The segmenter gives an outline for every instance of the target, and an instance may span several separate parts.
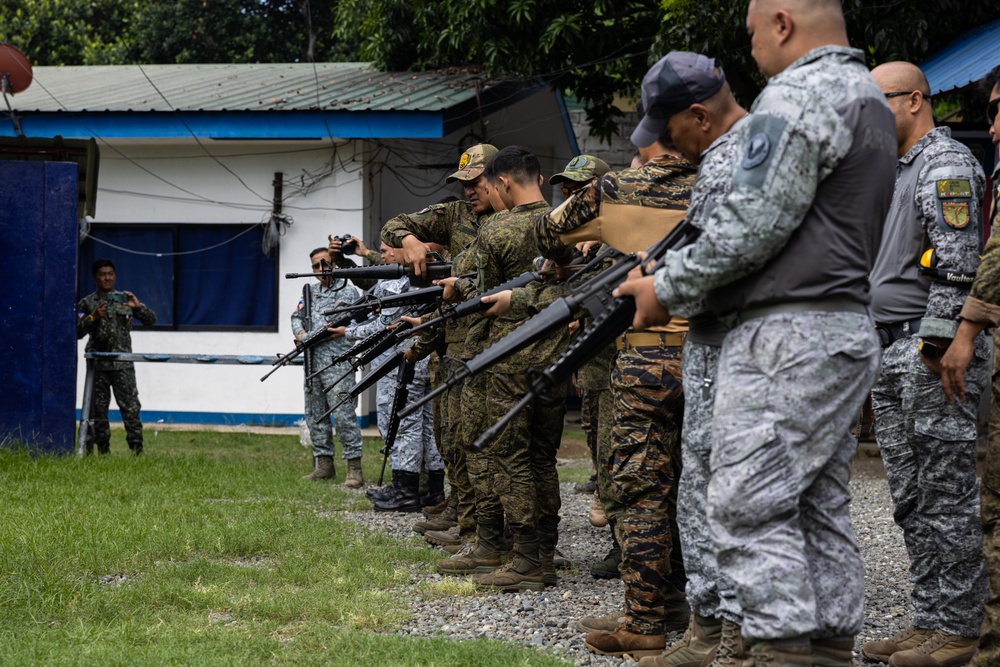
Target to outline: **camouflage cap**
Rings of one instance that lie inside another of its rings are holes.
[[[477,144],[467,149],[461,156],[458,170],[447,177],[445,182],[450,183],[454,181],[468,181],[473,180],[481,175],[487,163],[499,152],[497,148],[489,144]]]
[[[549,184],[555,184],[569,180],[579,183],[585,182],[610,172],[610,166],[602,160],[590,155],[579,155],[571,160],[566,166],[562,172],[556,174],[549,178]]]

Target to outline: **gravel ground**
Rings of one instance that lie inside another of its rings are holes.
[[[446,598],[424,595],[420,586],[449,579],[422,565],[414,568],[411,580],[400,592],[408,597],[413,619],[399,634],[422,636],[445,634],[457,640],[480,637],[514,642],[559,654],[578,665],[624,665],[622,659],[592,654],[583,647],[583,634],[574,629],[576,621],[583,616],[604,615],[621,608],[624,590],[620,581],[596,580],[589,575],[589,565],[602,558],[610,546],[609,530],[592,528],[586,518],[591,497],[573,492],[573,484],[562,484],[562,520],[560,526],[560,550],[577,565],[560,573],[559,586],[540,592],[462,595]],[[880,459],[860,455],[854,464],[852,516],[866,568],[866,606],[864,631],[858,637],[855,655],[858,666],[879,665],[863,658],[860,652],[861,643],[891,635],[910,622],[909,585],[906,574],[907,558],[901,532],[892,521],[891,502]],[[402,539],[413,539],[412,523],[422,517],[411,514],[376,514],[372,512],[347,512],[348,520]],[[667,636],[668,644],[681,637],[681,632]]]

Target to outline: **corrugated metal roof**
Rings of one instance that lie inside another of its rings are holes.
[[[41,111],[244,111],[251,110],[442,111],[476,96],[475,84],[482,76],[462,71],[384,73],[362,63],[292,63],[288,64],[234,64],[35,67],[33,85],[12,98],[12,105],[20,112]]]
[[[964,87],[981,79],[994,67],[1000,64],[997,57],[1000,52],[1000,19],[964,34],[947,47],[926,60],[919,66],[929,81],[931,95]]]

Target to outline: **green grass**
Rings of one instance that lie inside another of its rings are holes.
[[[340,511],[371,507],[362,496],[341,491],[336,483],[309,483],[298,478],[309,470],[308,453],[293,436],[173,432],[147,433],[146,452],[140,459],[129,456],[120,431],[114,432],[110,457],[34,457],[23,452],[0,451],[0,665],[563,665],[557,658],[515,645],[480,640],[457,642],[441,637],[418,639],[394,635],[409,619],[405,596],[398,594],[416,572],[428,571],[440,555],[415,539],[404,543],[342,521]],[[475,591],[456,582],[420,588],[424,596],[472,595]],[[377,441],[365,441],[365,477],[378,478]],[[338,482],[346,473],[338,460]]]

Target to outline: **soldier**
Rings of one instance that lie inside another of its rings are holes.
[[[863,625],[864,569],[849,517],[849,472],[856,444],[850,430],[879,367],[878,343],[870,315],[867,276],[873,264],[890,199],[896,154],[892,113],[864,65],[864,53],[850,48],[839,0],[792,1],[750,0],[747,16],[753,58],[769,81],[736,138],[743,148],[732,174],[732,189],[705,218],[705,233],[685,249],[667,253],[657,275],[623,283],[616,294],[636,297],[635,327],[666,321],[670,309],[708,295],[708,307],[737,324],[726,337],[719,358],[707,514],[721,576],[733,581],[743,617],[742,638],[750,644],[750,658],[735,658],[720,648],[712,665],[851,665],[854,637]]]
[[[134,316],[144,325],[149,327],[156,322],[156,314],[129,291],[115,292],[116,273],[114,263],[108,259],[98,259],[92,265],[92,276],[97,290],[83,298],[77,305],[77,339],[90,335],[85,351],[114,352],[132,352],[130,330]],[[110,432],[108,413],[112,389],[119,408],[126,433],[126,442],[137,457],[143,450],[142,425],[139,414],[141,406],[138,395],[133,362],[108,359],[96,359],[90,420],[92,428],[87,434],[86,451],[91,455],[95,441],[100,454],[108,454],[110,450]]]
[[[421,468],[426,467],[428,476],[428,497],[442,497],[444,492],[444,466],[434,440],[432,405],[425,405],[422,409],[401,420],[390,455],[393,485],[383,494],[376,494],[374,511],[418,512],[425,503],[419,492]],[[377,419],[382,438],[386,438],[395,395],[399,388],[396,376],[392,374],[377,381],[376,390]],[[372,321],[348,326],[344,330],[348,340],[358,341],[382,330],[396,318],[400,308],[383,308]],[[407,386],[407,398],[410,402],[418,400],[429,391],[430,377],[428,367],[429,357],[416,362],[414,376]],[[396,279],[378,281],[369,294],[375,297],[388,297],[406,292],[411,289],[408,275]],[[395,250],[382,242],[379,263],[396,263]],[[381,365],[397,352],[394,348],[383,353],[372,362],[373,366]]]
[[[391,248],[403,248],[402,260],[423,274],[430,242],[448,247],[456,274],[461,264],[460,256],[474,239],[483,223],[494,211],[489,199],[488,185],[481,175],[485,165],[498,151],[493,145],[478,144],[463,152],[459,162],[459,169],[447,177],[446,182],[460,182],[467,199],[433,205],[413,214],[402,214],[391,219],[382,228],[381,239]],[[468,475],[463,438],[461,433],[462,413],[461,388],[455,387],[437,399],[447,408],[441,412],[446,417],[438,444],[447,469],[456,505],[455,512],[445,517],[458,523],[453,534],[438,529],[447,525],[418,523],[414,530],[423,530],[425,538],[431,543],[446,546],[458,546],[475,536],[474,493]],[[439,341],[436,335],[421,336],[407,352],[414,360],[430,355],[442,343],[445,347],[445,356],[454,359],[468,359],[464,348],[469,321],[451,321],[444,326],[443,339]],[[442,372],[447,376],[447,367]]]
[[[629,331],[620,338],[611,377],[612,411],[610,489],[600,497],[622,549],[621,575],[625,585],[625,612],[581,619],[577,626],[589,632],[584,643],[593,652],[616,655],[634,651],[661,652],[665,646],[665,632],[686,627],[689,620],[683,594],[685,583],[677,536],[675,481],[679,473],[679,432],[683,400],[680,382],[680,348],[688,324],[682,318],[655,332],[641,333]],[[575,242],[594,239],[626,252],[650,246],[683,218],[697,169],[665,146],[656,142],[640,150],[645,166],[599,177],[549,214],[538,219],[534,239],[544,255],[565,263]],[[483,298],[493,304],[490,312],[517,311],[525,307],[521,289]]]
[[[475,583],[507,590],[540,589],[556,583],[554,560],[557,543],[560,501],[556,461],[565,410],[565,388],[525,408],[481,451],[468,453],[469,473],[476,488],[478,532],[475,545],[464,560],[460,551],[454,565],[474,564],[481,568],[499,566],[492,572],[472,576]],[[540,191],[540,165],[535,155],[523,147],[512,146],[502,149],[487,165],[483,174],[502,201],[508,212],[485,225],[468,251],[469,262],[475,262],[477,281],[461,280],[451,283],[464,301],[533,268],[535,253],[532,237],[536,219],[551,209]],[[485,418],[474,433],[464,432],[470,440],[508,413],[530,389],[528,368],[543,368],[551,363],[565,346],[568,331],[531,345],[480,375],[485,376]],[[501,317],[489,322],[489,344],[493,344],[519,325],[523,318]],[[513,538],[512,561],[500,567],[505,517]],[[438,564],[441,571],[459,572],[450,562]]]
[[[690,667],[700,665],[727,639],[737,634],[742,617],[731,583],[720,576],[707,523],[706,507],[712,445],[712,413],[720,348],[728,328],[700,301],[675,311],[689,316],[689,331],[682,352],[682,381],[685,398],[682,437],[682,471],[679,483],[677,516],[687,583],[686,596],[692,612],[690,624],[684,636],[658,656],[641,658],[639,667]],[[655,67],[643,82],[644,105],[656,111],[637,130],[633,143],[642,143],[642,133],[659,134],[665,130],[686,159],[699,165],[686,220],[703,231],[710,211],[731,190],[731,174],[742,147],[735,139],[748,114],[735,100],[722,71],[709,59],[703,69],[680,69],[681,75],[663,87]],[[664,58],[663,68],[700,55],[672,53]],[[731,650],[727,643],[724,654]]]
[[[972,655],[981,622],[986,583],[976,470],[977,404],[988,380],[989,349],[984,335],[977,336],[975,361],[967,371],[969,403],[948,403],[937,377],[920,359],[939,357],[958,329],[957,319],[979,261],[980,241],[978,225],[985,175],[968,148],[951,138],[948,127],[935,127],[927,79],[914,64],[893,61],[871,71],[895,114],[899,161],[894,196],[871,280],[872,310],[883,346],[881,371],[872,392],[877,438],[893,500],[894,519],[902,529],[910,560],[911,599],[915,608],[912,625],[888,639],[866,643],[862,651],[870,659],[908,667],[965,664]],[[921,256],[931,251],[934,275],[920,276]]]
[[[347,377],[335,384],[336,380],[349,371],[351,367],[346,362],[330,365],[331,360],[351,347],[340,330],[324,341],[312,348],[314,369],[326,368],[318,376],[304,382],[305,400],[305,416],[311,439],[314,464],[314,470],[302,478],[312,480],[335,478],[334,456],[335,452],[330,418],[321,418],[329,409],[331,400],[339,400],[338,394],[349,390],[354,383],[353,377]],[[323,312],[350,304],[360,298],[360,292],[344,280],[322,275],[318,282],[307,285],[311,295],[311,330],[306,332],[302,300],[291,316],[291,324],[297,344],[306,336],[318,332],[324,325]],[[338,438],[343,446],[342,456],[348,462],[348,471],[343,486],[350,488],[360,488],[363,484],[361,464],[362,440],[355,413],[357,405],[356,399],[338,406],[333,413]],[[314,272],[332,268],[330,251],[323,246],[310,252],[311,267]]]
[[[966,386],[975,380],[966,370],[978,363],[981,353],[978,344],[981,332],[987,327],[1000,328],[1000,230],[997,226],[998,199],[1000,195],[1000,160],[992,176],[994,190],[992,194],[993,208],[990,218],[993,227],[968,297],[962,307],[957,332],[940,361],[923,354],[921,358],[933,372],[940,373],[944,392],[949,401],[959,400],[968,403],[968,410],[974,410],[977,402],[972,392],[966,393]],[[992,401],[986,459],[981,488],[981,521],[985,534],[985,556],[989,577],[989,595],[976,649],[970,664],[976,667],[990,667],[1000,662],[1000,384],[997,379],[1000,368],[1000,339],[994,334]],[[989,73],[984,81],[988,94],[987,116],[990,138],[995,146],[1000,146],[1000,117],[997,112],[1000,101],[1000,65]]]

